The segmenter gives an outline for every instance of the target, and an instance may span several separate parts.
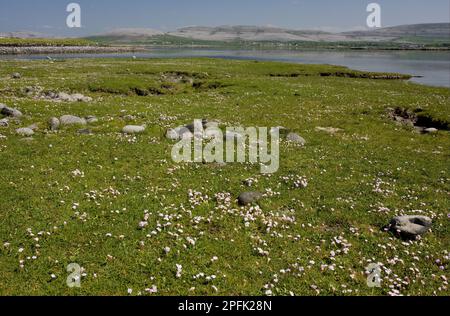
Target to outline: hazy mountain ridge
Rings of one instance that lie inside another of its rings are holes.
[[[403,25],[399,26],[382,28],[373,30],[366,30],[349,32],[335,33],[313,30],[297,30],[274,27],[258,26],[242,26],[244,25],[211,27],[203,26],[192,26],[181,28],[175,31],[165,33],[153,30],[148,30],[148,36],[142,28],[139,37],[131,30],[114,31],[101,35],[96,37],[120,38],[120,41],[130,41],[137,38],[144,40],[146,36],[150,38],[160,36],[169,36],[175,38],[181,38],[185,40],[215,41],[228,42],[238,41],[259,42],[294,42],[298,41],[315,42],[353,42],[357,41],[362,42],[385,42],[400,40],[406,38],[416,37],[430,39],[448,39],[450,43],[450,23],[434,23],[428,24]]]
[[[442,38],[450,38],[450,23],[434,23],[432,24],[426,24],[404,25],[393,27],[389,27],[368,31],[344,32],[346,33],[341,33],[348,36],[365,37],[363,36],[390,37],[401,37],[410,36]]]
[[[266,26],[247,26],[243,25],[211,27],[203,26],[191,26],[178,29],[174,31],[166,32],[153,29],[141,28],[120,28],[86,38],[105,43],[127,44],[152,42],[165,42],[168,38],[170,42],[177,42],[185,44],[191,41],[212,42],[286,42],[318,42],[322,43],[343,42],[380,42],[413,43],[417,41],[431,42],[436,41],[450,43],[450,23],[432,23],[426,24],[405,25],[369,30],[335,33],[313,30],[297,30]],[[53,38],[39,33],[23,31],[19,32],[0,33],[0,37],[35,38],[42,37]]]

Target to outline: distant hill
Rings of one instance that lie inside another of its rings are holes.
[[[345,35],[329,33],[320,31],[300,30],[294,30],[271,27],[247,26],[222,26],[220,27],[187,27],[179,29],[177,31],[168,33],[169,35],[199,40],[222,41],[234,41],[238,40],[247,41],[279,41],[283,42],[296,41],[342,41],[347,39]]]
[[[191,44],[200,45],[219,45],[244,42],[248,44],[256,43],[263,45],[267,43],[300,43],[305,46],[332,45],[345,43],[348,47],[352,47],[355,43],[364,43],[355,46],[364,46],[368,44],[375,46],[401,46],[428,45],[432,47],[442,45],[450,47],[450,23],[433,23],[431,24],[424,24],[406,25],[369,30],[335,33],[312,30],[296,30],[273,27],[255,26],[226,26],[214,27],[196,26],[186,27],[170,32],[163,32],[158,30],[142,28],[126,28],[116,29],[105,33],[87,37],[87,39],[106,44],[168,44],[187,45]],[[38,33],[28,32],[14,32],[10,33],[0,33],[0,37],[8,37],[29,38],[48,37]]]
[[[388,27],[369,31],[361,31],[341,33],[344,35],[354,37],[384,37],[391,38],[406,37],[415,36],[419,37],[440,38],[450,38],[450,23],[436,23],[432,24],[425,24],[405,25],[392,27]]]
[[[164,33],[160,31],[152,29],[140,28],[123,28],[119,29],[116,29],[109,32],[98,35],[88,37],[88,39],[95,40],[102,42],[121,43],[129,43],[136,42],[145,41],[156,36],[164,35]]]
[[[238,41],[253,42],[319,42],[323,43],[340,42],[397,42],[412,43],[429,42],[438,40],[450,43],[450,23],[436,23],[434,24],[425,24],[407,25],[383,28],[374,30],[367,30],[352,32],[334,33],[311,30],[295,30],[272,27],[252,26],[224,26],[216,27],[194,26],[181,28],[175,31],[165,33],[157,30],[149,29],[119,29],[100,35],[89,37],[89,39],[96,40],[101,42],[120,43],[134,43],[157,42],[178,42],[181,44],[185,44],[191,41],[209,42],[234,42]]]

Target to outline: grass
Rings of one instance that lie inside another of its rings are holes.
[[[450,89],[423,86],[399,80],[370,79],[373,74],[362,75],[342,67],[209,59],[73,60],[56,63],[45,61],[3,61],[0,70],[0,102],[19,109],[26,115],[21,121],[0,129],[0,224],[0,295],[125,295],[132,288],[132,295],[152,295],[145,290],[155,285],[159,295],[264,295],[269,283],[275,295],[390,295],[394,289],[405,295],[450,295],[447,284],[450,240],[449,221],[449,134],[445,130],[433,135],[419,135],[409,127],[397,125],[388,118],[388,108],[401,107],[421,111],[436,121],[449,123]],[[282,142],[280,150],[280,170],[272,176],[260,175],[258,165],[234,164],[223,166],[203,164],[175,164],[169,157],[173,143],[164,138],[165,130],[200,118],[215,119],[233,126],[284,126],[302,135],[308,141],[304,149]],[[397,214],[423,214],[433,218],[433,229],[419,241],[403,242],[381,229]],[[65,114],[96,115],[101,121],[89,126],[94,135],[77,135],[77,128],[65,128],[55,133],[46,131],[47,119]],[[90,103],[59,103],[33,97],[23,93],[26,86],[40,86],[43,91],[79,92],[94,98]],[[242,191],[273,191],[256,208],[240,208],[234,200]],[[372,262],[383,263],[382,288],[368,288],[364,269]],[[80,288],[68,288],[66,266],[71,263],[78,263],[85,271]],[[148,124],[145,133],[137,136],[125,136],[120,133],[122,127],[130,123],[122,119],[126,114],[135,116],[134,124]],[[13,131],[36,122],[41,126],[31,140],[25,140]],[[308,187],[294,190],[291,182],[298,176],[307,177]],[[341,128],[342,132],[332,135],[316,130],[317,126]],[[149,214],[148,227],[142,230],[137,228],[147,209]],[[212,280],[193,277],[200,273],[217,276]],[[242,182],[249,178],[257,180],[250,189]],[[20,71],[22,79],[10,79],[9,74]],[[182,266],[181,278],[176,277],[176,263]],[[185,80],[173,81],[171,74],[181,75]],[[258,248],[269,253],[261,257]],[[244,218],[253,218],[247,226]]]

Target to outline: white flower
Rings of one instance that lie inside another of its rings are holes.
[[[146,292],[153,294],[153,293],[157,293],[158,291],[156,285],[152,285],[152,287],[150,288],[145,289]]]
[[[182,270],[182,265],[178,264],[176,264],[177,272],[176,271],[176,276],[177,278],[181,278]]]

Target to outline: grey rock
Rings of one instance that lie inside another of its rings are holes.
[[[126,125],[122,130],[123,133],[128,134],[136,134],[144,132],[146,128],[145,126],[130,125]]]
[[[9,122],[7,118],[3,118],[5,119],[1,119],[0,122],[0,127],[5,127],[9,126]]]
[[[56,93],[51,91],[46,93],[45,94],[44,98],[57,101],[70,102],[88,102],[92,101],[92,98],[83,95],[78,93],[74,94],[69,94],[64,92],[60,92]]]
[[[390,230],[395,234],[400,237],[406,239],[415,239],[417,236],[422,235],[428,231],[431,227],[432,221],[429,217],[423,216],[399,216],[392,219],[389,225]]]
[[[295,143],[301,146],[307,145],[306,144],[306,140],[299,135],[295,133],[289,133],[286,137],[286,139],[287,141]]]
[[[0,106],[0,112],[2,115],[17,118],[19,118],[23,115],[22,114],[19,110],[12,108],[10,108],[2,104]]]
[[[28,128],[18,128],[20,129],[16,129],[16,133],[21,136],[25,136],[28,137],[34,135],[34,131],[32,129]]]
[[[84,119],[86,119],[87,123],[92,124],[98,122],[98,118],[94,116],[88,116]]]
[[[60,124],[63,125],[86,125],[87,123],[85,119],[76,116],[70,115],[65,115],[60,118]]]
[[[319,131],[331,134],[332,135],[337,133],[343,131],[343,130],[339,128],[327,127],[316,127],[316,131]]]
[[[263,197],[262,193],[258,192],[243,192],[245,193],[241,193],[238,198],[238,203],[243,206],[247,205],[252,204],[258,201]]]
[[[438,129],[434,128],[426,128],[422,131],[425,133],[430,134],[434,134],[438,132]]]
[[[50,129],[50,130],[54,131],[58,129],[60,127],[60,123],[61,124],[59,119],[55,117],[51,117],[53,118],[50,118],[48,122]]]
[[[83,94],[75,93],[77,94],[72,94],[71,97],[74,101],[81,102],[91,102],[92,100],[92,98],[87,96],[81,95]]]
[[[20,73],[16,72],[11,74],[11,78],[16,79],[20,79],[22,77]]]

